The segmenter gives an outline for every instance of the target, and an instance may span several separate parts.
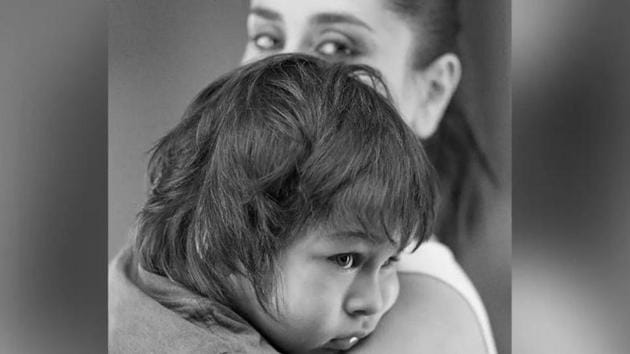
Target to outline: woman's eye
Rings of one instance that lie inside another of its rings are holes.
[[[348,45],[342,43],[336,42],[328,41],[319,45],[316,49],[317,53],[318,53],[324,56],[331,57],[342,57],[355,55],[353,51]]]
[[[263,50],[271,50],[277,47],[279,41],[271,36],[269,35],[263,34],[261,35],[255,36],[253,39],[254,44],[258,49]]]
[[[358,257],[355,254],[349,253],[345,254],[340,254],[332,257],[332,261],[334,261],[335,262],[337,266],[341,267],[343,269],[351,269],[357,266]]]

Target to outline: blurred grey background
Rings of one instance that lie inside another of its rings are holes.
[[[0,4],[0,291],[0,353],[88,353],[105,352],[107,347],[107,114],[107,23],[105,2],[91,0],[39,1],[2,0]]]
[[[574,0],[521,0],[513,2],[513,161],[513,348],[516,353],[629,353],[630,344],[630,190],[630,79],[630,31],[627,16],[630,11],[629,2]]]
[[[513,144],[513,248],[512,347],[515,354],[545,354],[628,353],[629,344],[630,270],[630,119],[629,28],[627,3],[580,0],[514,0],[507,22],[512,22]],[[107,353],[107,171],[107,41],[108,3],[95,0],[22,1],[6,0],[0,1],[0,250],[0,353]],[[187,92],[172,90],[181,104],[164,122],[175,122],[188,97],[209,80],[215,64],[227,68],[235,64],[233,55],[209,48],[197,51],[225,58],[210,64],[197,59],[207,70]],[[173,9],[171,16],[192,24],[200,16],[222,17],[203,12],[182,20],[182,9]],[[163,49],[158,38],[150,43],[166,57],[183,55]],[[133,216],[120,223],[118,233],[126,233]],[[479,17],[480,29],[492,26],[486,17]],[[129,35],[128,41],[144,41],[146,37]],[[138,73],[126,73],[136,80],[143,69],[137,65]],[[114,252],[123,236],[108,247]],[[240,31],[242,24],[225,23]],[[144,187],[139,171],[138,188]],[[499,94],[509,96],[509,86]],[[477,7],[472,0],[463,6]],[[135,207],[128,206],[129,213],[135,214]],[[175,78],[160,87],[168,87]]]
[[[133,237],[134,220],[145,199],[147,152],[156,141],[179,121],[186,106],[199,91],[214,79],[238,65],[247,39],[245,26],[249,2],[244,0],[187,0],[183,1],[153,0],[131,1],[109,0],[109,143],[108,166],[109,201],[108,208],[109,259],[113,257],[120,248]],[[484,218],[476,233],[464,239],[458,257],[480,292],[487,307],[500,353],[510,352],[511,311],[511,141],[509,61],[510,29],[509,3],[497,0],[462,1],[461,13],[464,31],[461,40],[464,74],[459,94],[464,101],[470,118],[500,180],[500,186],[484,197]]]

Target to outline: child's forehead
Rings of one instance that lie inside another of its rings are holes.
[[[321,242],[341,244],[361,244],[370,247],[374,247],[379,245],[383,240],[378,240],[374,238],[363,232],[355,231],[333,231],[331,232],[324,232],[318,233],[317,238]]]
[[[370,234],[367,230],[348,228],[342,228],[319,227],[310,230],[305,236],[312,242],[323,246],[338,247],[351,247],[353,246],[371,249],[385,246],[399,248],[400,238],[397,234],[388,236],[384,234],[378,235]]]

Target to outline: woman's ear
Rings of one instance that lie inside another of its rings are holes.
[[[437,129],[446,109],[458,86],[461,78],[461,63],[458,57],[452,53],[446,53],[436,59],[424,69],[414,72],[413,83],[413,88],[405,94],[412,95],[415,93],[414,105],[410,125],[416,134],[421,138],[427,138],[433,135]]]

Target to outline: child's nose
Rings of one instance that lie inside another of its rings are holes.
[[[382,288],[377,275],[366,275],[356,279],[345,301],[345,309],[348,314],[352,316],[368,316],[377,314],[383,309],[383,299]]]

